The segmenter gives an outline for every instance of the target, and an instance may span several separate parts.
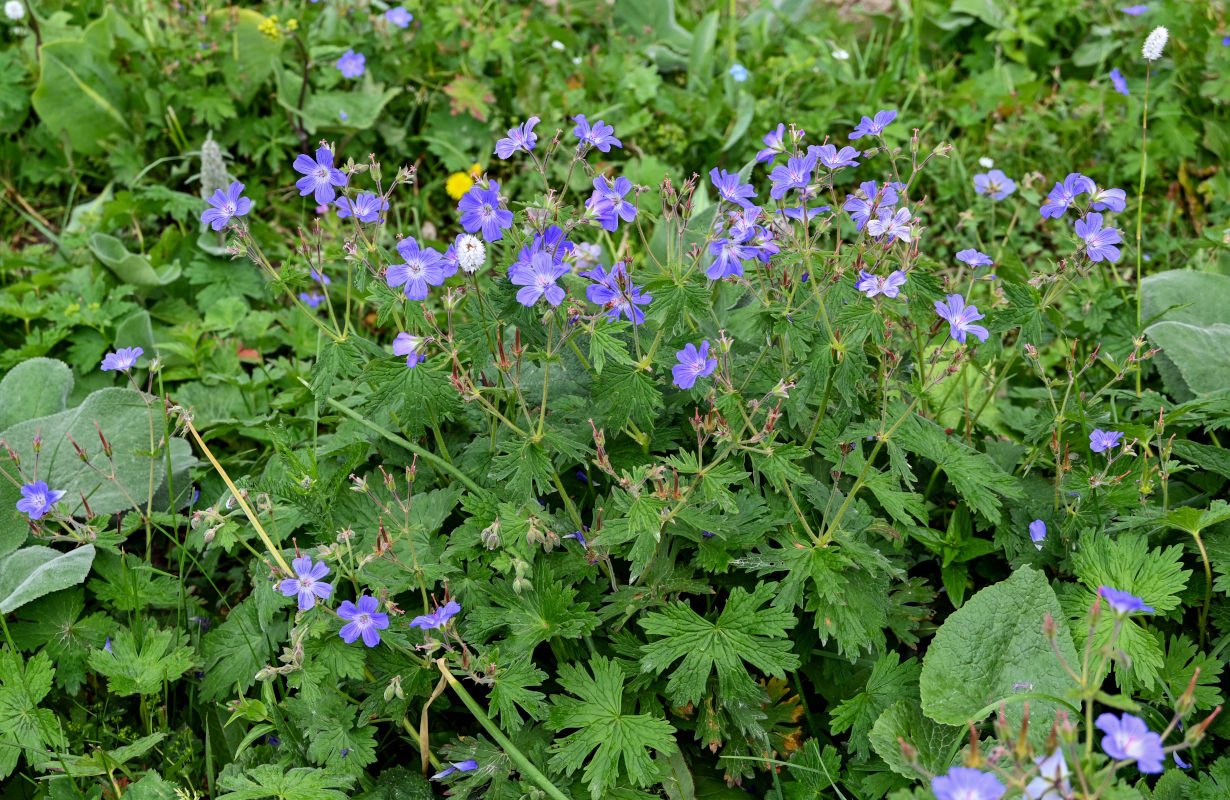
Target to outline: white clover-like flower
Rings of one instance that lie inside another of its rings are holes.
[[[1158,26],[1147,37],[1142,48],[1142,55],[1148,61],[1154,61],[1159,59],[1168,40],[1169,35],[1168,30],[1165,26]]]
[[[4,4],[4,12],[7,18],[14,21],[21,20],[25,14],[25,9],[22,3],[17,0],[10,0]]]
[[[556,50],[561,51],[565,51],[566,47],[561,41],[557,40],[553,40],[551,43],[551,47]]]
[[[843,61],[850,59],[850,53],[844,49],[838,48],[832,51],[832,56],[834,59]]]
[[[467,273],[477,272],[485,262],[485,246],[479,238],[473,235],[466,234],[459,238],[456,251],[460,268]]]
[[[994,166],[994,162],[992,158],[986,157],[979,158],[979,163],[982,167],[986,169],[990,169]]]

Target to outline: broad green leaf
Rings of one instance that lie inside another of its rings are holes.
[[[45,42],[39,49],[40,74],[38,84],[31,97],[32,106],[57,140],[62,133],[66,135],[74,150],[89,155],[102,152],[105,141],[114,136],[127,134],[132,130],[123,111],[129,106],[125,82],[117,72],[118,60],[111,58],[116,27],[127,27],[114,7],[106,6],[103,15],[89,25],[79,37]]]
[[[155,490],[155,508],[166,508],[169,502],[167,497],[166,454],[160,447],[162,436],[161,405],[155,400],[150,406],[136,390],[116,387],[98,390],[87,396],[80,406],[49,416],[23,421],[1,433],[25,463],[34,463],[32,444],[36,431],[42,438],[42,450],[39,455],[40,477],[54,489],[68,492],[57,508],[76,515],[84,511],[82,496],[86,497],[93,514],[109,514],[131,508],[133,500],[144,508],[150,498],[149,489],[151,482]],[[173,473],[184,475],[176,481],[177,500],[182,498],[189,487],[184,470],[195,462],[187,442],[173,438],[170,442]],[[108,459],[99,439],[99,429],[111,445],[112,457]],[[72,443],[76,442],[89,456],[89,464],[83,463]],[[114,466],[116,480],[109,479]],[[151,414],[154,434],[151,444]]]
[[[905,449],[918,454],[934,462],[942,469],[956,490],[971,508],[993,522],[999,521],[1003,504],[999,497],[1014,499],[1022,496],[1023,492],[1017,479],[1004,471],[988,456],[947,435],[937,424],[914,414],[911,419],[901,426],[896,435]]]
[[[248,101],[272,73],[284,40],[282,36],[266,36],[259,28],[268,18],[254,10],[234,7],[213,11],[209,16],[206,35],[209,41],[216,43],[221,56],[220,63],[224,86],[238,99]]]
[[[61,552],[45,546],[35,545],[14,552],[0,560],[0,614],[6,614],[48,593],[78,585],[86,579],[95,555],[94,545],[86,545],[67,552]]]
[[[554,697],[547,724],[553,730],[577,729],[552,743],[551,766],[570,775],[584,765],[583,777],[594,800],[601,798],[606,791],[625,781],[642,788],[652,782],[657,773],[650,750],[668,754],[674,742],[673,727],[666,721],[647,714],[626,713],[623,672],[617,663],[599,655],[589,662],[592,675],[582,667],[569,664],[561,665],[558,678],[564,692]]]
[[[764,674],[784,679],[788,671],[796,669],[800,663],[786,632],[795,625],[796,619],[790,611],[777,607],[761,608],[776,595],[777,583],[761,583],[750,593],[742,588],[734,588],[720,615],[713,622],[699,615],[687,604],[676,601],[660,612],[647,614],[639,621],[648,635],[659,638],[642,647],[641,669],[660,675],[678,661],[668,681],[667,692],[673,704],[700,703],[708,694],[708,681],[711,674],[717,673],[717,697],[726,705],[754,705],[763,701],[763,691],[744,666],[745,662]]]
[[[13,368],[0,382],[0,432],[24,420],[51,415],[64,410],[74,382],[71,370],[67,364],[55,359],[40,357],[27,360]]]
[[[153,356],[154,350],[154,341],[150,315],[148,311],[140,310],[126,318],[117,325],[115,337],[116,347],[123,347],[141,346],[147,355]]]
[[[181,273],[181,268],[178,262],[171,262],[156,269],[148,256],[131,253],[117,237],[101,233],[94,233],[88,238],[89,250],[123,282],[130,285],[144,287],[164,286],[178,278]]]
[[[1144,277],[1141,283],[1142,319],[1147,323],[1162,320],[1200,326],[1230,322],[1230,277],[1213,272],[1190,270],[1172,270]]]
[[[964,727],[970,719],[979,722],[1002,702],[1007,702],[1009,719],[1020,720],[1021,704],[1012,700],[1028,693],[1031,717],[1048,719],[1061,705],[1047,697],[1062,698],[1071,686],[1071,680],[1056,657],[1043,630],[1043,618],[1048,612],[1057,626],[1056,645],[1069,664],[1079,663],[1060,605],[1043,573],[1025,565],[1004,581],[981,590],[945,620],[934,637],[923,662],[920,684],[922,709],[933,721]]]
[[[924,772],[938,774],[947,772],[951,757],[966,732],[965,728],[938,723],[925,716],[918,701],[913,699],[899,701],[884,711],[875,722],[870,734],[871,743],[876,752],[894,772],[911,779],[918,779],[921,773],[903,756],[900,739],[911,745],[917,752],[917,762]]]
[[[67,766],[67,774],[76,777],[89,777],[109,774],[128,762],[145,755],[159,743],[169,735],[165,732],[159,732],[141,738],[131,743],[112,750],[97,749],[88,755],[81,756],[70,754],[63,754],[46,760],[37,766],[41,769],[50,770]]]
[[[1217,392],[1230,386],[1230,324],[1223,323],[1198,325],[1172,321],[1162,321],[1149,326],[1145,332],[1148,339],[1162,349],[1162,353],[1176,367],[1188,389],[1193,393],[1199,395]]]

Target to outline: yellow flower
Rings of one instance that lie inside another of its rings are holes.
[[[451,198],[458,200],[475,185],[475,177],[482,174],[482,166],[476,162],[471,167],[468,173],[458,172],[451,174],[446,182],[446,191]]]
[[[271,39],[278,39],[281,35],[281,31],[278,24],[278,18],[276,14],[266,18],[259,24],[258,29],[263,35]]]

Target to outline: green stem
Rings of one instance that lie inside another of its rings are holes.
[[[521,773],[538,785],[552,800],[571,800],[542,773],[502,732],[489,717],[478,703],[452,674],[443,658],[435,662],[449,686],[475,718],[516,765]]]
[[[1142,112],[1142,140],[1138,194],[1136,229],[1136,272],[1137,330],[1140,330],[1142,323],[1142,290],[1141,278],[1143,253],[1142,248],[1142,235],[1143,201],[1147,156],[1147,119],[1149,84],[1149,70],[1147,61],[1146,66],[1146,79]],[[1139,398],[1141,394],[1141,372],[1138,365],[1136,376],[1136,393]]]
[[[447,473],[458,480],[474,493],[484,496],[488,493],[460,470],[441,457],[366,419],[356,412],[334,399],[326,397],[326,404],[388,440],[405,448],[423,458],[441,471]],[[306,382],[299,380],[307,386]]]

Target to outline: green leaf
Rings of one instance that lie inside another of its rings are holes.
[[[93,651],[88,660],[90,667],[108,678],[108,688],[112,693],[124,696],[135,694],[154,694],[160,691],[164,683],[176,680],[193,665],[194,651],[186,645],[188,638],[186,634],[172,630],[160,630],[150,627],[145,629],[140,646],[129,628],[120,628],[112,639],[110,652],[100,648]]]
[[[263,798],[275,798],[279,800],[346,800],[347,795],[337,789],[348,787],[353,780],[348,776],[331,773],[323,769],[303,768],[288,768],[274,764],[264,764],[247,770],[241,775],[223,775],[217,783],[226,793],[219,796],[218,800],[259,800]]]
[[[37,706],[50,691],[55,669],[47,653],[41,652],[26,660],[5,645],[0,651],[0,779],[7,778],[16,768],[19,756],[24,754],[27,764],[34,764],[45,752],[40,752],[40,748],[67,746],[57,715],[51,709],[42,709]]]
[[[113,624],[104,612],[96,612],[82,617],[85,607],[84,590],[79,588],[53,593],[23,607],[17,615],[21,621],[11,623],[10,627],[14,642],[21,650],[29,651],[40,648],[51,657],[56,665],[55,684],[73,696],[78,694],[86,679],[86,661],[91,650],[101,646]]]
[[[131,253],[117,237],[101,233],[93,233],[88,240],[89,248],[102,263],[106,266],[125,284],[142,287],[151,287],[164,286],[176,280],[181,275],[181,268],[178,262],[170,262],[156,269],[148,256]]]
[[[955,489],[970,506],[992,522],[1000,521],[1002,504],[1000,497],[1014,499],[1022,496],[1023,492],[1017,479],[1004,471],[988,456],[947,435],[937,424],[913,414],[911,420],[901,426],[896,435],[904,448],[934,462],[943,470]]]
[[[81,756],[66,754],[53,758],[49,758],[37,766],[41,769],[50,771],[67,765],[67,774],[74,777],[87,777],[109,774],[128,762],[145,755],[169,735],[165,732],[159,732],[141,738],[131,743],[112,750],[98,749],[87,755]]]
[[[1042,572],[1025,565],[1004,581],[981,590],[943,622],[924,657],[920,681],[923,712],[934,721],[964,727],[970,719],[979,722],[1001,702],[1025,692],[1031,693],[1030,710],[1033,718],[1050,718],[1060,705],[1041,696],[1063,697],[1072,683],[1056,657],[1042,629],[1044,615],[1050,614],[1057,629],[1056,645],[1069,664],[1079,663],[1057,598]],[[1020,720],[1021,704],[1008,703],[1009,720]]]
[[[55,359],[39,357],[27,360],[14,367],[0,382],[0,431],[25,420],[52,415],[64,410],[74,382],[71,370],[67,364]]]
[[[56,140],[65,133],[73,149],[82,154],[91,155],[102,152],[105,140],[131,131],[129,124],[121,109],[128,108],[126,83],[117,72],[118,60],[111,57],[116,29],[127,27],[113,7],[107,6],[101,16],[89,25],[79,37],[46,42],[39,48],[40,74],[38,84],[30,98],[33,107]]]
[[[594,381],[593,396],[597,401],[602,414],[601,425],[618,429],[626,426],[629,418],[643,428],[652,428],[663,405],[662,396],[653,379],[647,374],[636,369],[619,365],[611,365]]]
[[[937,774],[946,773],[959,743],[966,732],[965,728],[937,723],[924,715],[918,700],[902,700],[889,707],[875,722],[870,735],[871,743],[876,752],[894,772],[911,779],[918,779],[922,774],[903,756],[900,739],[911,745],[917,752],[917,761],[924,773]]]
[[[1230,324],[1221,323],[1202,325],[1197,325],[1173,321],[1162,321],[1149,326],[1145,331],[1146,338],[1161,348],[1162,354],[1176,367],[1188,389],[1194,394],[1201,395],[1217,392],[1230,386]]]
[[[642,646],[641,669],[660,675],[679,660],[667,683],[667,692],[674,706],[700,702],[708,695],[707,686],[710,674],[717,671],[717,695],[725,705],[759,705],[765,694],[744,666],[745,662],[765,674],[785,679],[787,672],[797,668],[800,663],[785,632],[797,623],[794,615],[778,607],[761,608],[776,595],[777,583],[759,583],[751,594],[742,588],[734,588],[722,612],[714,622],[702,617],[686,604],[676,601],[660,612],[647,614],[639,621],[648,635],[663,637]]]
[[[250,598],[232,609],[225,622],[205,635],[202,642],[205,676],[199,690],[205,700],[218,700],[237,686],[240,693],[245,691],[255,682],[255,675],[271,657],[273,650],[271,639],[280,641],[284,630],[284,625],[262,626],[258,619],[256,600]],[[255,591],[273,592],[274,588],[261,584]]]
[[[845,699],[833,710],[830,728],[834,735],[850,730],[850,748],[863,759],[869,755],[870,741],[868,737],[876,721],[886,709],[898,702],[917,699],[921,666],[916,659],[911,658],[901,663],[899,655],[889,652],[877,658],[867,679],[864,689],[852,697]]]
[[[57,509],[76,515],[84,512],[82,496],[86,497],[94,515],[106,515],[133,508],[133,501],[144,508],[150,497],[150,485],[154,488],[154,508],[159,509],[167,507],[166,454],[159,448],[162,426],[160,404],[156,401],[149,407],[142,395],[133,389],[107,388],[92,392],[78,407],[55,414],[18,423],[1,434],[24,463],[34,464],[33,442],[36,432],[42,437],[42,448],[39,458],[40,475],[52,488],[68,492]],[[178,475],[196,462],[188,445],[183,439],[174,438],[169,441],[173,473]],[[177,480],[178,502],[183,500],[189,487],[185,480]],[[99,429],[111,445],[113,456],[108,458],[99,440]],[[89,455],[89,464],[83,463],[73,446],[70,437]],[[150,430],[151,414],[155,431],[152,448]],[[114,466],[115,481],[108,479]]]
[[[498,712],[501,726],[513,732],[525,725],[520,710],[533,719],[539,721],[546,718],[548,709],[544,694],[529,687],[540,686],[547,675],[534,664],[528,656],[511,659],[499,667],[493,677],[489,696],[492,708]]]
[[[515,654],[531,653],[536,646],[553,638],[578,639],[596,629],[597,618],[584,601],[577,601],[578,588],[554,580],[545,564],[539,563],[535,568],[532,579],[533,589],[516,594],[508,582],[491,585],[482,605],[477,607],[468,615],[465,627],[467,636],[485,641],[501,630],[501,643]]]
[[[209,13],[206,35],[208,40],[217,44],[220,57],[217,62],[224,78],[222,84],[237,100],[249,101],[264,82],[270,77],[284,41],[282,36],[266,36],[259,28],[266,20],[265,16],[251,9],[241,8],[228,8]]]
[[[1172,270],[1146,276],[1141,282],[1142,317],[1148,325],[1160,317],[1168,321],[1200,326],[1227,322],[1226,310],[1230,305],[1230,276],[1207,271],[1185,270]]]
[[[599,656],[590,661],[592,676],[582,667],[564,663],[559,670],[558,680],[564,691],[576,697],[554,696],[547,724],[552,730],[578,729],[552,743],[551,766],[570,775],[585,765],[583,777],[594,800],[603,797],[605,792],[625,780],[637,787],[648,786],[658,774],[650,750],[669,754],[674,741],[673,728],[668,722],[648,714],[626,713],[622,670],[615,661]]]
[[[86,579],[95,555],[94,545],[86,545],[67,552],[62,552],[40,545],[36,545],[16,551],[0,559],[0,614],[6,614],[48,593],[78,585]]]
[[[1176,440],[1173,446],[1172,453],[1179,457],[1205,469],[1215,472],[1226,478],[1230,478],[1230,451],[1224,448],[1201,444],[1184,440]]]
[[[1073,571],[1079,580],[1094,593],[1102,586],[1109,586],[1136,595],[1160,612],[1177,609],[1181,603],[1179,595],[1186,587],[1191,571],[1183,568],[1183,548],[1177,545],[1165,548],[1150,549],[1147,538],[1141,535],[1123,534],[1113,537],[1098,532],[1081,537],[1077,551],[1073,556]]]
[[[1194,641],[1182,634],[1171,635],[1159,677],[1166,690],[1164,700],[1170,705],[1185,692],[1195,676],[1196,682],[1193,695],[1194,709],[1198,711],[1212,708],[1221,704],[1223,699],[1220,677],[1225,664],[1214,656],[1200,652]],[[1156,637],[1163,638],[1164,634],[1157,630]]]

